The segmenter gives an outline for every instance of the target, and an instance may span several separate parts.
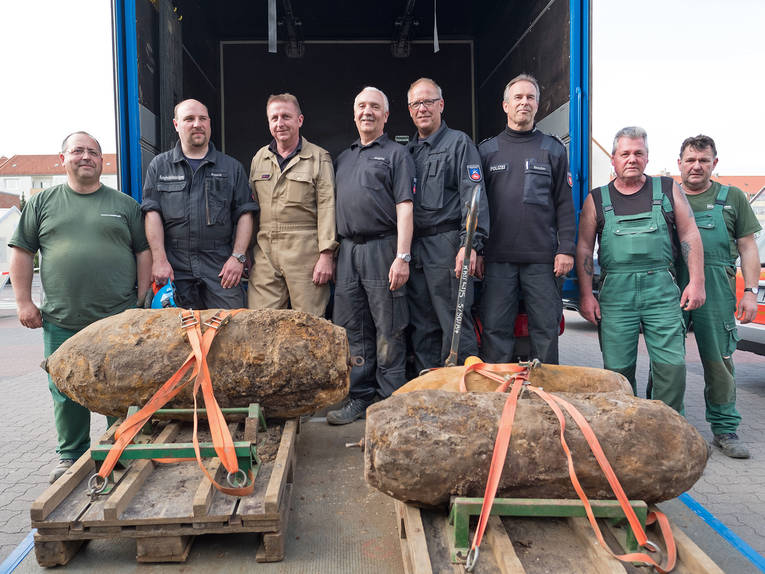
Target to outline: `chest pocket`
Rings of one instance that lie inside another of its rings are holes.
[[[186,185],[185,181],[161,181],[156,184],[162,217],[165,222],[176,222],[185,220],[186,210],[186,196],[185,191]]]
[[[661,251],[660,239],[657,226],[653,220],[651,213],[628,216],[620,216],[615,223],[613,233],[617,239],[620,250],[628,261],[633,256],[660,255]]]
[[[231,200],[231,184],[228,177],[224,175],[220,177],[207,176],[204,180],[205,212],[206,225],[210,226],[217,225],[225,225],[229,222],[228,210]]]
[[[391,187],[391,163],[386,159],[369,159],[362,168],[360,176],[362,186],[377,192],[383,191]]]
[[[712,210],[694,213],[697,226],[700,230],[714,230],[716,226],[715,218],[714,218]]]
[[[285,200],[287,204],[310,205],[315,204],[315,193],[311,174],[305,171],[291,170],[285,174],[286,181],[286,187]]]
[[[428,156],[428,161],[425,166],[424,179],[421,192],[420,204],[423,209],[436,210],[443,208],[443,202],[445,165],[445,159],[444,154],[433,154]]]
[[[523,203],[528,204],[544,206],[548,206],[550,202],[550,190],[552,186],[552,180],[551,167],[549,164],[530,159],[525,162],[524,179]]]

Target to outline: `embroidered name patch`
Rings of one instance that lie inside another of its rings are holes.
[[[492,172],[507,171],[509,167],[509,164],[505,163],[501,164],[498,164],[489,166],[489,171]]]
[[[162,181],[180,181],[185,180],[185,176],[183,175],[159,175],[159,180]]]

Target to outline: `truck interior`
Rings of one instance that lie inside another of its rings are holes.
[[[405,143],[414,131],[406,106],[406,93],[411,81],[423,76],[432,78],[442,86],[445,102],[444,118],[450,127],[465,131],[478,142],[501,131],[506,122],[500,103],[506,82],[519,73],[530,73],[538,79],[542,91],[537,121],[545,124],[543,129],[568,141],[570,33],[569,0],[481,0],[474,2],[451,0],[398,0],[383,2],[284,0],[253,2],[249,0],[135,0],[141,156],[142,172],[154,155],[171,147],[177,138],[172,125],[173,104],[191,96],[207,104],[213,121],[213,143],[248,166],[255,151],[271,139],[264,116],[268,95],[288,91],[299,98],[304,118],[303,135],[336,155],[358,137],[352,118],[352,99],[368,84],[385,91],[391,104],[387,132],[392,139]]]

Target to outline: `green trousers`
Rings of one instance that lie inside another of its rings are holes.
[[[735,433],[742,419],[736,408],[735,370],[732,358],[738,339],[735,318],[735,295],[725,268],[721,266],[705,266],[706,303],[699,308],[684,314],[687,324],[693,323],[693,329],[703,367],[705,384],[704,393],[706,408],[706,420],[710,423],[713,434]]]
[[[49,375],[49,389],[53,399],[54,419],[58,440],[57,452],[61,460],[68,459],[76,460],[90,448],[90,411],[60,392]],[[59,327],[49,322],[43,322],[44,357],[46,358],[54,352],[69,338],[78,332]],[[116,419],[112,417],[107,417],[107,425],[111,425]]]
[[[653,379],[652,399],[660,400],[684,415],[684,399],[686,379],[685,358],[685,329],[680,304],[680,291],[669,269],[653,271],[630,273],[609,273],[602,284],[599,299],[602,317],[599,332],[604,368],[621,373],[628,379],[637,396],[635,375],[639,334],[642,327]]]

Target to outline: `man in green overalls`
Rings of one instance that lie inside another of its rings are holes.
[[[702,305],[705,299],[702,244],[691,210],[683,193],[671,178],[646,176],[644,172],[648,159],[646,132],[640,127],[627,127],[619,131],[614,139],[612,164],[617,177],[606,186],[593,189],[586,199],[581,213],[577,251],[577,268],[580,291],[580,313],[589,321],[599,325],[600,344],[605,368],[623,374],[630,382],[636,395],[635,375],[639,333],[642,327],[653,376],[653,399],[661,400],[679,412],[684,414],[685,370],[685,331],[681,310],[694,310]],[[689,270],[689,280],[682,294],[674,278],[674,262],[677,252],[676,238]],[[596,236],[599,241],[599,258],[601,277],[599,302],[592,293],[593,253]]]
[[[736,434],[741,418],[735,406],[736,396],[732,356],[737,344],[736,318],[746,324],[756,317],[758,285],[761,266],[754,235],[761,227],[743,191],[735,187],[724,186],[710,179],[718,160],[715,143],[709,136],[700,135],[685,140],[682,144],[678,164],[682,179],[682,186],[693,211],[703,244],[705,283],[707,296],[705,304],[697,309],[683,313],[687,325],[692,324],[704,372],[706,416],[714,435],[713,443],[726,455],[733,458],[749,458],[749,452]],[[745,288],[736,314],[735,273],[735,260],[740,255]],[[687,267],[681,260],[678,265],[678,273],[681,287],[689,282]]]

